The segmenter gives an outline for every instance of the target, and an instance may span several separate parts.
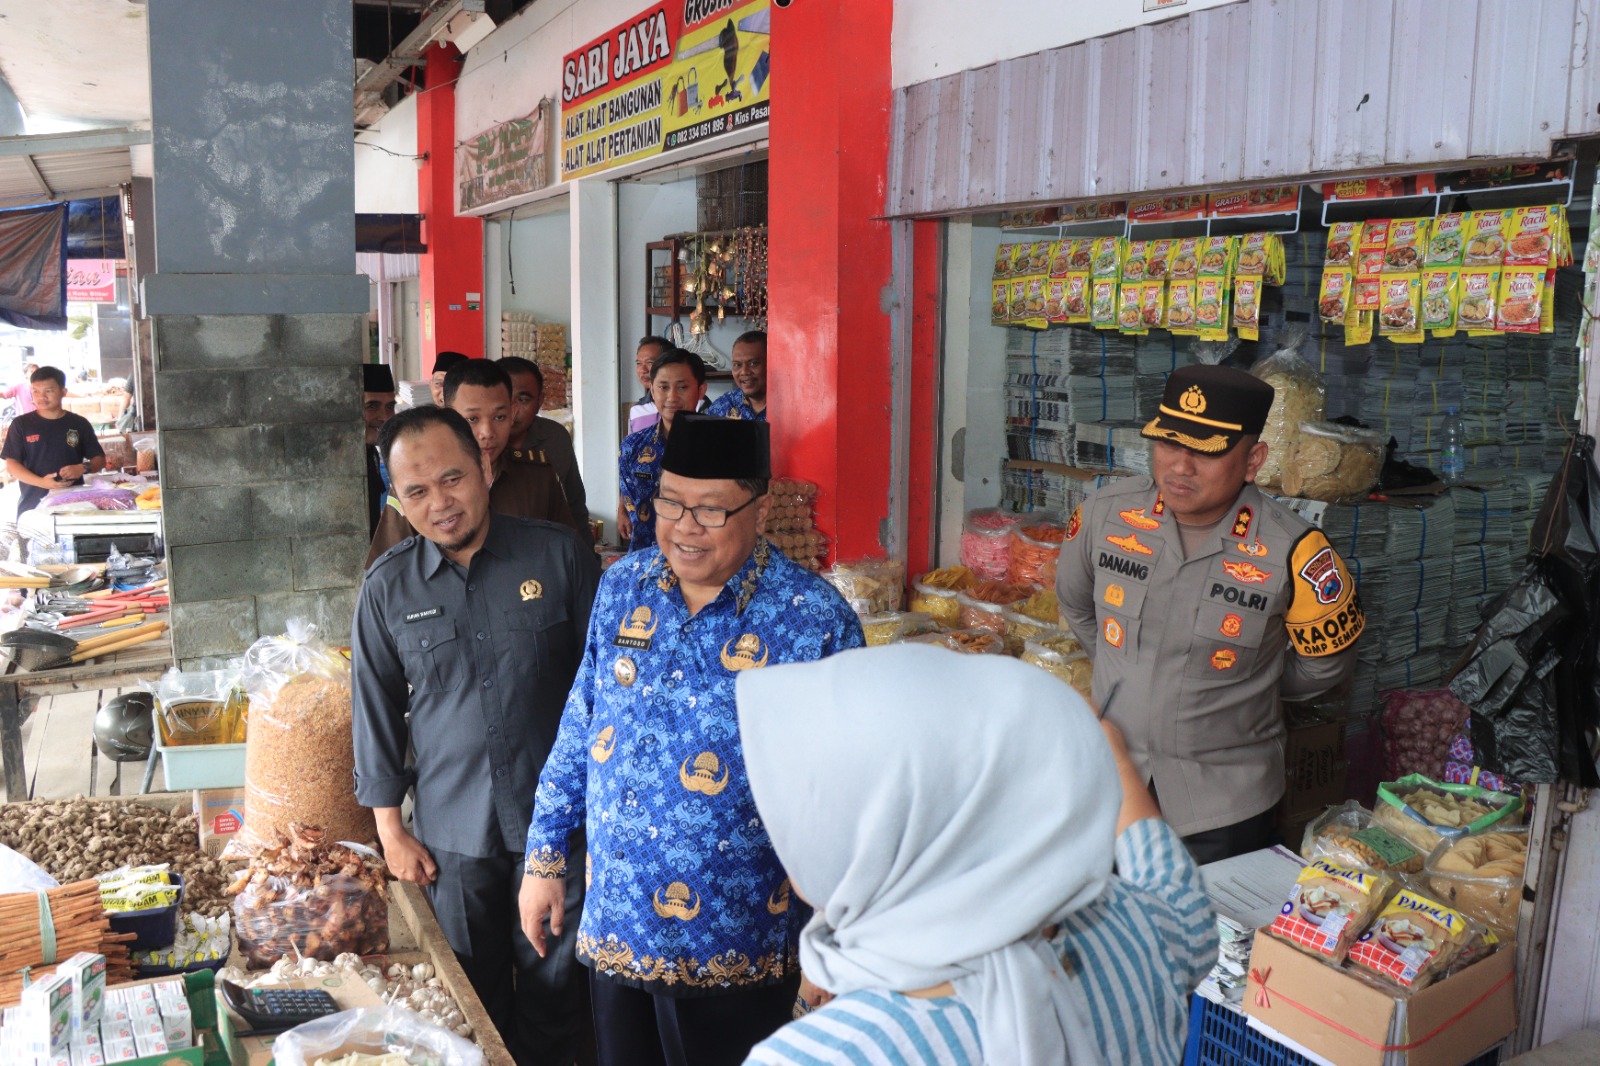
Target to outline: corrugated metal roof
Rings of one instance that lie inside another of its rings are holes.
[[[93,193],[104,195],[131,181],[132,173],[129,149],[125,148],[111,148],[91,151],[0,156],[0,207],[77,198]]]
[[[916,215],[1383,169],[1547,156],[1555,139],[1600,133],[1600,13],[1598,0],[1250,0],[906,87],[896,94],[888,214]]]

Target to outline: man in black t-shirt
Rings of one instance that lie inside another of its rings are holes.
[[[65,375],[56,367],[44,366],[34,371],[30,378],[32,397],[36,410],[13,419],[0,450],[8,475],[21,483],[21,499],[18,509],[19,515],[35,507],[51,489],[82,484],[85,473],[104,469],[105,455],[88,420],[63,408],[62,399],[65,393]]]

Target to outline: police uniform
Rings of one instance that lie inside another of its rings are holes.
[[[557,734],[563,703],[579,664],[598,576],[597,558],[566,526],[490,513],[487,539],[464,570],[423,537],[409,537],[374,563],[361,587],[352,633],[353,734],[357,800],[368,808],[400,807],[409,789],[415,788],[414,833],[439,865],[429,896],[447,938],[518,1062],[569,1066],[576,1054],[578,972],[570,935],[541,961],[521,931],[517,904],[525,837],[535,784]],[[583,887],[575,883],[568,897],[569,928],[575,928]],[[416,752],[414,766],[407,765],[408,746]]]
[[[1330,690],[1355,668],[1353,646],[1365,623],[1349,571],[1322,533],[1251,485],[1244,485],[1234,505],[1205,539],[1186,553],[1182,533],[1151,477],[1130,477],[1096,491],[1071,516],[1058,568],[1057,587],[1063,616],[1094,661],[1093,699],[1124,732],[1135,764],[1154,786],[1165,816],[1180,834],[1190,837],[1265,818],[1285,791],[1282,698],[1306,698]],[[1162,409],[1145,434],[1217,455],[1261,423],[1239,419],[1224,397],[1229,374],[1248,375],[1218,367],[1190,367],[1172,374]],[[1205,407],[1185,418],[1184,395],[1197,384],[1205,396],[1188,393],[1187,407]],[[1270,386],[1258,416],[1263,420],[1271,401]]]
[[[576,521],[554,469],[529,452],[508,452],[502,460],[502,468],[489,489],[490,509],[500,514],[557,523],[574,530],[585,545],[592,542],[587,526]],[[405,517],[396,498],[389,495],[372,540],[364,567],[368,568],[389,549],[415,534],[415,529]]]
[[[798,979],[797,936],[805,919],[756,810],[743,763],[734,690],[739,673],[782,663],[812,661],[865,643],[858,619],[834,589],[761,540],[714,600],[691,615],[674,572],[658,548],[636,552],[605,571],[581,664],[563,715],[559,737],[541,776],[525,855],[529,875],[590,880],[577,954],[589,968],[602,1066],[684,1062],[702,1066],[743,1063],[750,1048],[788,1020]],[[697,428],[705,421],[730,430],[729,441],[746,441],[716,456],[718,461],[747,461],[757,449],[762,470],[728,471],[727,478],[766,477],[765,425],[684,416],[677,420],[666,470],[681,473],[697,452]],[[565,845],[571,832],[588,825],[587,865]]]

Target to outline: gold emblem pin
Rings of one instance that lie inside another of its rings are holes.
[[[747,633],[740,636],[736,642],[732,641],[725,644],[721,652],[720,659],[725,668],[731,671],[759,668],[766,665],[770,653],[764,649],[758,636]],[[729,652],[729,645],[733,645],[733,652]],[[756,659],[759,652],[761,657]]]
[[[652,900],[655,912],[662,917],[672,917],[684,921],[691,921],[699,914],[701,907],[701,897],[682,882],[672,882],[663,889],[658,889],[653,895]]]
[[[1203,414],[1208,406],[1206,398],[1199,386],[1195,385],[1190,387],[1180,398],[1180,407],[1186,412],[1192,415]]]
[[[614,752],[616,744],[616,731],[614,726],[608,724],[598,734],[590,750],[592,757],[599,763],[605,763]]]
[[[614,665],[614,677],[619,684],[625,687],[631,687],[637,679],[637,667],[631,658],[625,656],[618,659]]]
[[[531,579],[522,583],[520,587],[521,599],[525,602],[542,598],[543,590],[541,582]]]
[[[680,765],[680,782],[687,790],[710,796],[715,796],[721,793],[728,784],[731,772],[727,766],[722,764],[716,755],[710,752],[702,752],[694,758],[692,770],[687,759]],[[721,773],[720,780],[718,776],[719,769]]]

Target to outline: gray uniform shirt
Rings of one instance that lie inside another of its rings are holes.
[[[565,526],[491,513],[488,536],[466,570],[448,560],[433,542],[414,535],[383,554],[368,571],[360,591],[352,635],[353,726],[357,801],[368,807],[397,807],[415,784],[415,835],[428,847],[483,858],[522,852],[538,779],[556,735],[564,703],[580,662],[599,573],[597,557]],[[415,767],[406,767],[408,740],[415,750]]]
[[[542,452],[542,459],[554,468],[572,511],[575,523],[581,528],[587,530],[589,521],[586,498],[586,491],[576,459],[572,438],[564,426],[554,420],[536,415],[522,443],[522,451]]]
[[[1094,700],[1125,733],[1133,762],[1156,788],[1165,817],[1183,835],[1231,825],[1271,808],[1285,791],[1282,695],[1304,698],[1333,688],[1355,669],[1354,643],[1365,625],[1352,577],[1322,533],[1248,484],[1218,528],[1193,553],[1185,553],[1176,520],[1164,509],[1150,477],[1129,477],[1097,491],[1072,515],[1059,563],[1057,585],[1062,614],[1092,659]]]

